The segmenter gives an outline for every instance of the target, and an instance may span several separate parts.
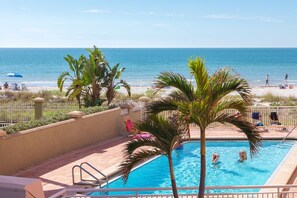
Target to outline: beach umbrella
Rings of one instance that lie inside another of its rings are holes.
[[[20,78],[24,77],[20,74],[13,72],[11,73],[9,73],[5,76],[10,77],[18,77]]]

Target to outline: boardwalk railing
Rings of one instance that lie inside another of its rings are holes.
[[[205,198],[297,198],[297,185],[281,185],[277,186],[220,186],[206,187]],[[87,198],[104,197],[122,197],[145,198],[172,198],[171,188],[110,188],[102,188],[100,189],[65,189],[49,197],[50,198],[67,198],[69,197],[76,198],[89,197]],[[198,190],[197,187],[182,187],[178,189],[180,198],[196,198]]]
[[[248,111],[248,115],[247,119],[251,122],[253,121],[251,116],[253,111],[254,112],[259,112],[262,116],[262,123],[266,126],[270,125],[271,121],[270,116],[271,112],[276,112],[278,115],[279,121],[282,125],[289,126],[293,126],[297,125],[297,106],[287,106],[267,107],[251,106]],[[172,111],[165,111],[167,112],[162,112],[161,114],[167,117],[173,113]],[[231,113],[236,113],[236,111],[232,109],[228,109],[230,110],[226,110],[226,112]],[[211,125],[214,126],[218,126],[221,124],[219,123],[215,123]],[[145,117],[145,115],[142,116]]]

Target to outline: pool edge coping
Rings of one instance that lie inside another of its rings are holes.
[[[295,143],[288,153],[271,176],[264,185],[284,185],[289,184],[289,183],[297,168],[297,158],[294,156],[297,156],[297,142],[295,142]],[[265,191],[263,189],[263,192],[269,192],[270,189],[265,189]],[[285,189],[281,189],[282,192]]]

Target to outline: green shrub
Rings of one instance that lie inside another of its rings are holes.
[[[15,124],[11,126],[5,127],[4,130],[5,131],[9,134],[15,133],[21,131],[38,127],[66,120],[71,118],[66,114],[70,111],[64,110],[59,110],[61,111],[49,112],[45,113],[43,117],[41,119],[37,120],[33,120],[26,122],[22,122]],[[95,106],[97,107],[82,108],[79,110],[85,113],[86,115],[94,113],[103,111],[108,109],[115,108],[113,107],[109,107],[99,106]]]

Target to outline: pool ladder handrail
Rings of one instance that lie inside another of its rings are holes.
[[[79,165],[74,165],[72,168],[72,176],[73,184],[76,185],[87,185],[98,186],[101,188],[102,188],[102,184],[106,183],[106,187],[108,188],[109,182],[109,180],[107,176],[93,166],[87,162],[84,162]],[[83,167],[85,165],[86,165],[92,169],[94,170],[101,175],[104,179],[99,179]],[[75,179],[74,172],[76,168],[79,168],[80,172],[80,182],[75,182]],[[83,172],[87,173],[90,176],[95,180],[83,179],[82,175],[83,173]],[[89,182],[91,183],[88,183]]]
[[[282,139],[281,143],[283,143],[286,139],[294,130],[297,126],[296,124],[289,133]]]

